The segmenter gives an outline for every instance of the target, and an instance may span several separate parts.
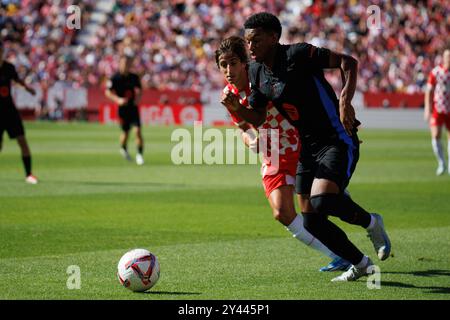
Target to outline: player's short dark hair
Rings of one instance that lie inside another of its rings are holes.
[[[219,47],[215,52],[216,65],[220,68],[219,61],[220,56],[226,53],[230,52],[237,56],[241,62],[246,63],[249,61],[245,41],[241,37],[235,36],[230,36],[220,42]]]
[[[278,35],[278,39],[281,37],[282,27],[279,19],[274,15],[270,13],[266,12],[262,12],[251,15],[245,22],[243,27],[246,29],[253,29],[260,28],[266,32],[274,32]]]

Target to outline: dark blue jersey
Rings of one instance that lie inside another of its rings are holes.
[[[348,137],[340,121],[339,112],[339,102],[331,86],[324,77],[323,69],[329,67],[330,50],[313,46],[307,43],[300,43],[289,45],[278,45],[272,69],[267,68],[263,63],[251,62],[249,69],[249,76],[251,84],[251,92],[248,103],[254,108],[265,108],[270,100],[280,112],[284,116],[295,126],[299,129],[299,133],[304,147],[320,147],[340,140],[345,141]],[[356,121],[354,129],[356,133],[356,128],[360,123]]]
[[[11,88],[11,80],[18,81],[18,75],[14,66],[8,62],[4,61],[0,67],[0,111],[6,108],[14,108],[12,97]]]
[[[133,73],[123,74],[115,73],[107,85],[108,89],[115,92],[115,94],[121,97],[128,98],[129,100],[128,106],[134,106],[135,92],[135,88],[141,88],[139,76]]]

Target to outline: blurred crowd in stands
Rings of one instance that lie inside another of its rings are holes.
[[[428,73],[439,59],[450,33],[450,6],[448,0],[410,1],[381,0],[313,1],[245,0],[241,1],[225,0],[188,1],[166,0],[117,0],[108,15],[106,22],[95,25],[94,35],[88,43],[83,43],[79,40],[85,26],[89,23],[100,2],[93,0],[74,1],[62,0],[0,0],[0,38],[5,42],[6,58],[15,64],[20,74],[26,77],[27,81],[38,83],[45,89],[59,80],[76,87],[103,86],[105,82],[117,69],[119,54],[135,54],[134,69],[142,78],[143,86],[147,88],[174,89],[214,90],[223,87],[223,80],[215,65],[214,52],[220,40],[231,35],[243,35],[242,27],[246,18],[255,12],[268,11],[278,15],[283,25],[282,43],[305,41],[316,45],[351,54],[359,60],[359,74],[358,89],[362,91],[402,92],[414,93],[423,91]],[[69,29],[66,24],[67,18],[66,8],[73,3],[81,8],[81,30]],[[367,25],[368,19],[373,22],[377,12],[368,10],[371,5],[378,6],[381,19],[379,24]],[[340,73],[330,73],[329,78],[335,87],[340,85]]]

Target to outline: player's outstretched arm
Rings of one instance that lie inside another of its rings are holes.
[[[15,78],[17,79],[14,79],[15,82],[20,85],[27,91],[34,96],[36,93],[35,89],[26,84],[24,80],[19,77]]]
[[[348,135],[351,135],[355,119],[355,112],[351,102],[356,91],[357,77],[358,63],[356,59],[348,55],[343,54],[335,52],[331,52],[329,60],[329,68],[337,68],[341,69],[344,81],[345,81],[341,92],[339,101],[340,113],[340,119]]]

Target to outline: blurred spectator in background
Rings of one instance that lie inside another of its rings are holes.
[[[72,86],[102,86],[117,68],[117,55],[123,54],[124,48],[130,47],[139,54],[133,69],[140,70],[143,88],[205,90],[223,88],[223,80],[214,64],[214,53],[219,39],[241,34],[244,20],[250,15],[259,11],[269,11],[280,17],[284,31],[280,43],[289,43],[303,41],[350,54],[359,58],[359,73],[358,90],[365,91],[400,92],[414,93],[423,91],[426,84],[426,76],[434,65],[440,63],[439,51],[445,46],[450,32],[450,7],[447,0],[399,1],[364,0],[326,1],[232,0],[184,1],[116,0],[106,22],[97,24],[92,40],[86,45],[79,41],[80,30],[66,28],[66,8],[72,4],[78,5],[82,13],[81,29],[89,22],[100,1],[36,0],[2,0],[0,11],[0,36],[6,43],[7,59],[16,65],[19,73],[40,84],[44,89],[56,82],[61,81]],[[381,16],[381,29],[368,29],[366,20],[373,14],[366,9],[372,5],[379,5]],[[341,86],[339,73],[326,75],[335,88]]]

